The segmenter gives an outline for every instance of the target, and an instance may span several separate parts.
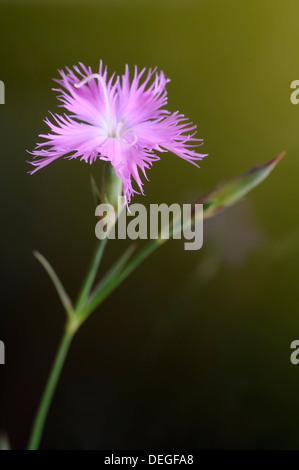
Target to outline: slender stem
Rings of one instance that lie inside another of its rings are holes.
[[[79,294],[74,310],[77,311],[81,310],[85,303],[92,287],[99,268],[100,263],[110,234],[113,229],[114,229],[116,222],[126,206],[124,204],[120,209],[114,220],[114,224],[110,226],[108,233],[105,239],[99,241],[94,254],[89,268],[86,277]]]
[[[33,425],[31,434],[29,439],[28,450],[36,450],[38,449],[48,412],[56,387],[70,344],[76,330],[69,329],[65,330],[58,348],[54,362],[45,388],[35,419]]]
[[[99,241],[97,246],[90,266],[84,282],[81,289],[75,307],[76,312],[83,306],[92,286],[97,273],[100,262],[102,258],[107,241],[107,238]]]
[[[127,277],[136,269],[139,264],[143,261],[159,246],[165,241],[163,240],[154,240],[140,253],[136,256],[122,272],[118,274],[115,271],[115,277],[109,278],[106,286],[106,282],[99,293],[81,312],[77,310],[73,311],[70,316],[64,333],[58,348],[54,362],[35,418],[27,449],[32,450],[38,449],[48,412],[56,387],[65,359],[73,337],[80,326],[90,313]],[[79,297],[84,301],[88,294],[96,274],[99,263],[105,247],[105,244],[99,244],[96,251],[84,284]]]

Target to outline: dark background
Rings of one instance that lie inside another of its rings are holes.
[[[95,245],[94,204],[90,189],[90,174],[99,179],[101,162],[90,166],[78,161],[58,161],[30,177],[27,150],[33,150],[38,134],[46,130],[43,120],[49,110],[57,111],[55,94],[51,89],[58,69],[81,61],[95,69],[101,58],[111,72],[123,73],[124,66],[159,66],[172,80],[168,86],[170,111],[180,110],[198,125],[198,135],[206,140],[202,151],[208,153],[199,170],[173,155],[165,155],[149,172],[150,182],[145,184],[146,198],[136,197],[134,202],[165,203],[192,201],[220,182],[287,150],[287,155],[270,177],[241,203],[205,225],[204,246],[199,252],[186,252],[181,241],[169,242],[142,265],[86,322],[73,342],[47,422],[41,447],[51,449],[166,449],[230,449],[299,448],[299,368],[290,363],[290,343],[299,337],[298,284],[298,192],[299,108],[290,103],[290,82],[299,78],[299,6],[296,0],[233,0],[95,1],[0,1],[0,78],[6,85],[6,104],[0,106],[1,164],[1,287],[0,338],[6,345],[6,365],[0,366],[0,429],[7,433],[14,449],[25,447],[33,417],[63,328],[64,313],[47,275],[31,254],[37,248],[52,263],[72,297],[76,295]],[[110,242],[101,267],[105,270],[127,243]]]

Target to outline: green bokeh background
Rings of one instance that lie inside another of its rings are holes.
[[[42,444],[43,448],[117,449],[156,448],[232,449],[299,448],[298,418],[299,367],[290,363],[290,343],[299,337],[298,274],[298,200],[299,108],[290,103],[290,82],[299,78],[299,3],[294,0],[226,0],[95,1],[0,1],[0,78],[6,85],[6,104],[0,106],[1,164],[1,288],[0,337],[6,345],[6,366],[0,366],[0,428],[7,432],[14,448],[23,448],[63,326],[63,312],[53,288],[43,270],[31,254],[36,248],[51,261],[72,296],[77,292],[95,245],[94,227],[96,221],[90,187],[90,174],[99,179],[101,163],[90,165],[61,159],[33,176],[29,176],[26,149],[32,150],[39,134],[47,130],[42,121],[49,110],[57,111],[52,79],[60,68],[82,61],[96,69],[100,57],[111,71],[122,72],[126,63],[140,67],[159,66],[172,81],[168,85],[170,111],[180,110],[198,125],[199,136],[205,139],[203,151],[209,154],[198,169],[169,153],[149,171],[150,182],[145,185],[146,198],[136,197],[135,202],[158,203],[189,202],[223,181],[286,150],[288,154],[271,176],[244,201],[205,225],[204,246],[199,252],[186,252],[181,241],[172,241],[155,253],[93,314],[74,340],[48,419]],[[127,243],[111,242],[102,263],[105,270]]]

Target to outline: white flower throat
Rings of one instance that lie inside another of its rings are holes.
[[[136,144],[138,140],[137,136],[133,134],[132,129],[128,128],[124,119],[121,119],[117,121],[108,118],[102,121],[102,126],[103,134],[100,135],[107,138],[114,138],[123,144],[130,146],[132,146]],[[95,73],[90,75],[84,79],[80,82],[74,85],[75,88],[80,88],[90,81],[94,79],[98,79],[100,83],[102,88],[103,96],[107,114],[110,118],[110,112],[109,99],[106,84],[103,78],[100,74]],[[127,139],[126,137],[133,138],[132,141]]]

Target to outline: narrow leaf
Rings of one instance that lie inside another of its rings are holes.
[[[112,292],[143,262],[160,244],[160,240],[153,240],[147,244],[145,248],[138,253],[128,264],[124,269],[109,280],[109,282],[105,283],[97,294],[97,295],[92,298],[82,311],[82,318],[86,319],[89,314],[102,303],[105,298]]]
[[[68,315],[71,315],[73,311],[73,307],[71,301],[62,284],[60,280],[54,270],[50,264],[43,255],[36,251],[33,252],[34,255],[42,265],[48,274],[52,281],[55,287],[59,297]]]
[[[196,203],[203,203],[204,218],[208,218],[215,215],[234,204],[245,196],[250,191],[264,180],[271,172],[277,164],[283,157],[285,154],[284,152],[273,159],[263,164],[256,166],[224,184],[217,187],[213,190],[199,199]]]
[[[88,308],[88,304],[97,305],[97,299],[101,297],[101,293],[110,282],[117,276],[118,276],[125,266],[128,260],[131,256],[136,246],[131,245],[120,257],[106,274],[94,289],[90,296],[90,298],[88,299],[86,308]]]

